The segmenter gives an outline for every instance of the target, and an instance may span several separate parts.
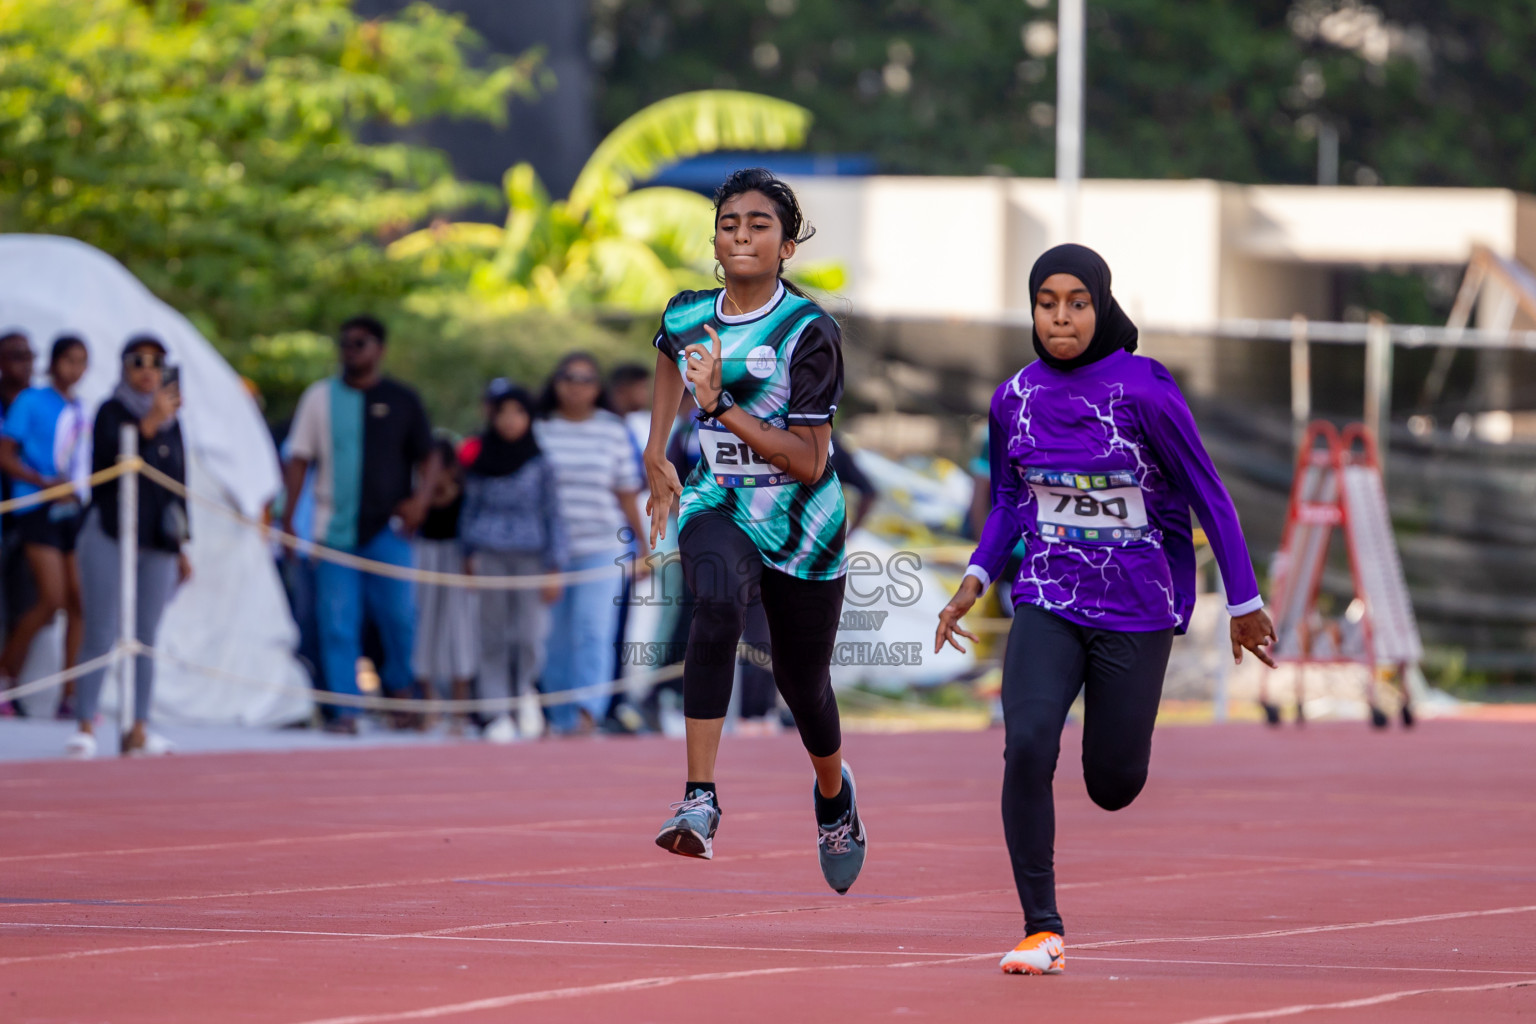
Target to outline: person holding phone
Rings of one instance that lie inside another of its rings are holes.
[[[179,376],[167,373],[167,346],[152,334],[132,336],[122,351],[122,378],[111,396],[98,410],[93,429],[92,472],[108,469],[118,462],[122,426],[137,426],[139,453],[145,464],[184,485],[186,477],[186,453],[178,415],[182,403]],[[182,497],[142,477],[138,487],[136,638],[152,648],[162,614],[178,586],[191,577],[191,566],[183,548],[190,536],[186,504]],[[119,495],[117,478],[95,484],[77,543],[85,633],[80,657],[87,661],[108,653],[117,639],[120,612]],[[124,757],[167,754],[172,744],[148,730],[154,683],[154,661],[149,655],[135,658],[133,723],[119,751]],[[66,744],[67,755],[90,759],[97,753],[94,725],[105,672],[103,667],[80,677],[76,698],[77,731]]]

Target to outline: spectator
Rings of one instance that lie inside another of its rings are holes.
[[[491,421],[500,396],[514,386],[507,377],[497,377],[490,381],[482,397],[482,413],[487,425]],[[461,466],[467,469],[477,459],[483,438],[483,434],[472,434],[462,439],[456,453]]]
[[[17,534],[36,587],[37,599],[15,623],[0,655],[0,687],[12,684],[21,672],[35,636],[63,610],[67,617],[63,667],[76,665],[84,636],[76,548],[84,501],[88,500],[90,468],[87,462],[86,417],[73,390],[88,366],[88,350],[81,338],[65,335],[53,342],[49,366],[51,386],[27,389],[11,403],[0,438],[0,467],[13,481],[13,496],[25,497],[62,483],[74,483],[74,493],[25,510],[14,516],[12,530]]]
[[[476,448],[476,456],[465,477],[465,504],[460,526],[470,573],[492,576],[520,576],[564,571],[568,563],[567,542],[554,468],[543,454],[532,430],[534,404],[529,393],[503,380],[494,383],[488,404],[488,421]],[[550,605],[560,599],[561,587],[552,583],[539,589],[480,591],[480,638],[479,697],[489,699],[531,694],[545,660]],[[519,732],[509,712],[496,715],[485,728],[485,738],[494,742],[511,742]],[[539,721],[520,722],[524,737],[538,736]]]
[[[642,451],[648,440],[652,399],[650,369],[638,363],[629,362],[620,364],[611,371],[609,378],[609,394],[614,412],[623,420],[638,448]]]
[[[649,437],[652,398],[650,369],[640,363],[626,362],[614,367],[609,376],[609,394],[615,413],[622,419],[629,433],[642,487],[636,494],[636,507],[643,510],[648,497],[642,454]],[[624,662],[620,652],[631,628],[631,610],[633,606],[633,580],[628,574],[622,578],[622,588],[614,642],[615,655],[610,678],[617,679],[623,675]],[[632,734],[641,731],[645,725],[643,718],[630,702],[626,693],[620,691],[613,694],[607,710],[606,726],[617,732]],[[631,555],[638,555],[637,543],[632,542],[627,546]],[[644,566],[637,566],[638,571],[644,571]]]
[[[113,467],[119,456],[121,428],[126,424],[137,424],[139,453],[144,462],[180,483],[185,483],[185,449],[177,415],[181,404],[180,385],[164,381],[167,349],[159,339],[148,334],[131,337],[122,352],[122,378],[112,396],[97,411],[93,433],[92,471]],[[183,548],[191,533],[184,499],[160,486],[141,479],[137,501],[136,639],[153,648],[161,615],[178,585],[190,578],[191,568]],[[79,538],[78,553],[84,621],[83,660],[90,661],[110,651],[119,633],[120,589],[118,481],[114,479],[96,484]],[[171,744],[146,729],[152,705],[154,658],[142,654],[135,658],[133,725],[122,741],[122,755],[156,755],[168,752]],[[92,758],[98,750],[93,730],[105,669],[97,669],[79,678],[75,711],[79,731],[67,742],[66,753],[74,758]]]
[[[555,470],[562,517],[569,537],[571,572],[624,565],[627,545],[633,538],[636,558],[647,556],[646,532],[635,499],[642,482],[624,423],[611,411],[594,358],[578,351],[563,358],[546,384],[540,403],[541,420],[536,424],[536,440]],[[592,687],[611,680],[612,653],[622,581],[619,571],[568,585],[553,609],[550,654],[544,678],[549,692]],[[556,733],[590,732],[610,704],[606,693],[584,695],[574,703],[552,704],[547,713]]]
[[[381,373],[387,334],[379,320],[365,314],[345,321],[338,336],[341,375],[314,383],[302,395],[289,436],[290,457],[284,469],[287,494],[300,495],[309,466],[316,467],[313,533],[317,544],[403,568],[414,564],[409,538],[424,522],[441,467],[423,405],[413,389]],[[359,695],[355,668],[362,652],[365,612],[372,617],[383,645],[382,683],[388,696],[407,696],[411,693],[415,617],[411,583],[321,561],[315,572],[317,615],[324,678],[332,692]],[[358,731],[358,709],[336,707],[326,729],[351,735]],[[292,533],[294,502],[284,509],[283,530]]]
[[[468,699],[479,656],[479,642],[476,628],[479,612],[476,592],[465,587],[424,583],[417,587],[418,612],[414,667],[419,691],[428,698],[436,694],[438,680],[449,680],[453,699]],[[465,555],[460,539],[461,512],[464,504],[463,476],[452,441],[442,437],[435,443],[442,466],[419,537],[415,542],[417,567],[425,571],[456,574],[465,571]],[[460,732],[462,718],[454,717],[454,732]]]
[[[0,516],[0,595],[3,599],[3,621],[7,632],[30,603],[30,584],[20,543],[11,526],[12,515],[6,513]],[[9,329],[0,335],[0,422],[16,398],[30,386],[35,359],[28,336],[18,329]],[[0,500],[11,499],[13,480],[0,471]],[[0,702],[0,717],[23,713],[19,703]]]
[[[11,329],[0,336],[0,417],[8,412],[10,406],[20,394],[31,386],[35,362],[35,355],[31,347],[28,335],[19,329]]]
[[[845,489],[854,491],[858,497],[857,504],[848,519],[847,531],[849,536],[858,530],[878,500],[878,492],[869,477],[863,472],[840,433],[834,431],[832,438],[832,451],[829,461]]]

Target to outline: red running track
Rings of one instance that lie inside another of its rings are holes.
[[[504,748],[474,745],[8,766],[0,787],[0,1022],[313,1023],[536,1021],[861,1021],[899,1017],[945,1021],[1218,1022],[1296,1018],[1306,1023],[1508,1021],[1536,1014],[1536,727],[1512,723],[1428,722],[1412,734],[1333,724],[1269,733],[1254,725],[1161,729],[1148,790],[1131,809],[1108,815],[1088,803],[1076,766],[1077,730],[1069,729],[1058,788],[1060,901],[1069,928],[1068,974],[1044,979],[1001,975],[995,958],[1020,937],[998,813],[1001,733],[849,736],[873,846],[864,876],[845,899],[827,891],[815,865],[808,766],[794,738],[726,740],[720,778],[725,816],[713,863],[666,856],[650,840],[680,785],[681,745],[663,740],[566,741]]]

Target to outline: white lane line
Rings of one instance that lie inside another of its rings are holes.
[[[146,945],[83,950],[51,954],[5,958],[0,958],[0,966],[47,961],[65,960],[108,955],[155,951],[193,949],[243,944],[252,941],[247,939],[226,940],[192,943]]]
[[[1431,988],[1398,991],[1367,997],[1330,1003],[1300,1004],[1263,1010],[1203,1017],[1179,1022],[1179,1024],[1234,1024],[1245,1021],[1270,1020],[1279,1017],[1288,1017],[1318,1011],[1354,1009],[1381,1005],[1416,996],[1484,992],[1525,987],[1536,985],[1536,978],[1527,978],[1519,981],[1492,983],[1486,985]]]
[[[403,933],[382,933],[309,930],[186,926],[108,925],[98,924],[35,924],[15,922],[0,922],[0,927],[25,927],[70,930],[78,929],[144,932],[163,932],[330,938],[347,938],[371,941],[421,940],[480,943],[625,948],[698,950],[829,955],[953,958],[957,956],[992,956],[1001,954],[958,954],[951,952],[926,952],[902,950],[873,950],[647,942],[638,942],[454,935],[430,931]]]
[[[145,854],[163,855],[168,854],[212,852],[291,846],[304,844],[448,837],[464,835],[513,835],[524,833],[547,835],[549,830],[556,827],[571,828],[586,825],[598,825],[638,819],[596,819],[586,820],[556,819],[547,821],[495,826],[459,826],[417,829],[383,830],[265,838],[211,843],[69,851],[13,855],[0,857],[0,863],[65,860],[93,857],[109,857]]]
[[[1484,917],[1511,915],[1536,911],[1536,905],[1525,905],[1474,911],[1465,911],[1370,921],[1344,923],[1221,935],[1133,938],[1073,944],[1076,949],[1101,949],[1121,946],[1168,942],[1190,943],[1231,941],[1309,935],[1333,932],[1439,922]]]
[[[335,1017],[308,1021],[302,1024],[385,1024],[389,1022],[430,1019],[532,1003],[652,989],[687,983],[723,981],[811,972],[883,968],[903,968],[962,963],[995,956],[991,953],[974,956],[951,957],[943,960],[917,961],[878,965],[861,964],[771,968],[686,975],[657,976],[591,985],[542,990],[403,1011]]]
[[[619,870],[643,870],[667,865],[670,861],[655,858],[644,862],[529,870],[481,875],[458,875],[433,878],[351,883],[176,895],[170,896],[124,897],[115,902],[127,904],[153,904],[257,897],[371,890],[447,884],[465,881],[490,881],[519,878],[560,876],[576,873],[590,873]],[[27,906],[71,905],[67,900],[56,903],[41,901]]]
[[[1327,970],[1366,971],[1413,973],[1436,973],[1529,976],[1530,971],[1462,968],[1381,966],[1329,963],[1288,963],[1129,957],[1097,956],[1085,956],[1074,954],[1075,961],[1160,964],[1201,965],[1304,970],[1308,971]]]
[[[566,830],[624,824],[631,822],[654,822],[652,817],[610,816],[584,819],[556,819],[506,825],[464,826],[446,826],[433,828],[381,830],[278,837],[198,844],[61,851],[0,856],[0,864],[24,862],[156,854],[193,853],[322,843],[430,838],[461,835],[516,835],[524,833],[547,835],[552,830]],[[733,821],[738,822],[789,817],[792,812],[785,811],[742,811],[733,813]],[[905,807],[907,812],[964,810],[971,806],[964,804]],[[174,805],[166,804],[157,809],[174,810]]]

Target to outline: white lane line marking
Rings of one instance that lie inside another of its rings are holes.
[[[1076,949],[1099,949],[1122,946],[1166,942],[1181,942],[1186,943],[1231,941],[1319,934],[1323,933],[1416,924],[1525,913],[1536,911],[1536,904],[1474,911],[1455,912],[1361,922],[1355,922],[1234,934],[1196,936],[1132,938],[1073,944]]]
[[[635,991],[695,982],[724,981],[798,973],[879,968],[907,968],[968,962],[997,954],[983,954],[975,956],[952,957],[942,960],[917,961],[878,965],[861,964],[771,968],[686,975],[657,976],[591,985],[528,992],[405,1011],[327,1018],[308,1021],[302,1024],[384,1024],[388,1022],[429,1019],[531,1003]]]
[[[1244,1021],[1269,1020],[1278,1017],[1296,1016],[1316,1011],[1354,1009],[1381,1005],[1420,995],[1437,995],[1494,991],[1536,985],[1536,978],[1528,978],[1518,981],[1494,983],[1476,986],[1464,986],[1405,990],[1332,1003],[1300,1004],[1264,1010],[1203,1017],[1179,1022],[1179,1024],[1233,1024]]]
[[[1121,962],[1132,963],[1206,965],[1305,970],[1309,971],[1324,970],[1373,971],[1385,972],[1475,974],[1529,976],[1529,971],[1463,968],[1378,966],[1352,964],[1287,963],[1208,960],[1075,955],[1074,960],[1092,962]]]
[[[348,938],[373,941],[419,940],[534,945],[761,952],[844,955],[952,958],[958,955],[988,956],[1001,954],[956,954],[952,952],[927,952],[900,950],[872,950],[646,942],[629,942],[609,940],[581,940],[457,935],[429,931],[402,933],[366,933],[292,929],[82,924],[28,924],[13,922],[0,922],[0,927],[18,926],[66,930],[79,929],[148,932],[168,932],[333,938]]]
[[[290,846],[302,844],[425,838],[465,835],[513,835],[524,833],[547,835],[549,830],[558,826],[567,828],[585,825],[599,825],[639,819],[611,819],[605,818],[586,821],[565,819],[496,826],[454,826],[420,829],[385,830],[278,837],[214,843],[66,851],[0,856],[0,863],[65,860],[95,857],[212,852]]]
[[[287,895],[338,892],[447,884],[464,881],[490,881],[516,878],[545,877],[618,870],[640,870],[665,866],[671,862],[659,859],[620,864],[541,869],[481,875],[458,875],[433,878],[352,883],[177,895],[172,896],[124,897],[116,902],[136,904],[150,904]],[[28,906],[52,906],[60,904],[41,901]],[[58,901],[65,906],[68,901]]]
[[[0,966],[46,961],[65,960],[108,955],[140,952],[190,949],[227,946],[248,943],[248,939],[225,940],[193,943],[145,945],[85,950],[9,958],[0,958]]]
[[[653,817],[625,816],[609,816],[589,819],[557,819],[505,825],[465,826],[446,826],[433,828],[367,831],[279,837],[212,843],[151,847],[114,848],[99,850],[74,850],[0,856],[0,864],[30,861],[45,861],[144,854],[194,853],[320,843],[425,838],[461,835],[515,835],[524,833],[549,834],[551,829],[566,830],[582,827],[595,827],[637,822],[654,822]],[[790,811],[741,811],[733,813],[733,821],[738,822],[790,817]],[[967,803],[908,807],[907,812],[964,810],[972,806]],[[166,804],[158,809],[171,810],[176,805]]]

